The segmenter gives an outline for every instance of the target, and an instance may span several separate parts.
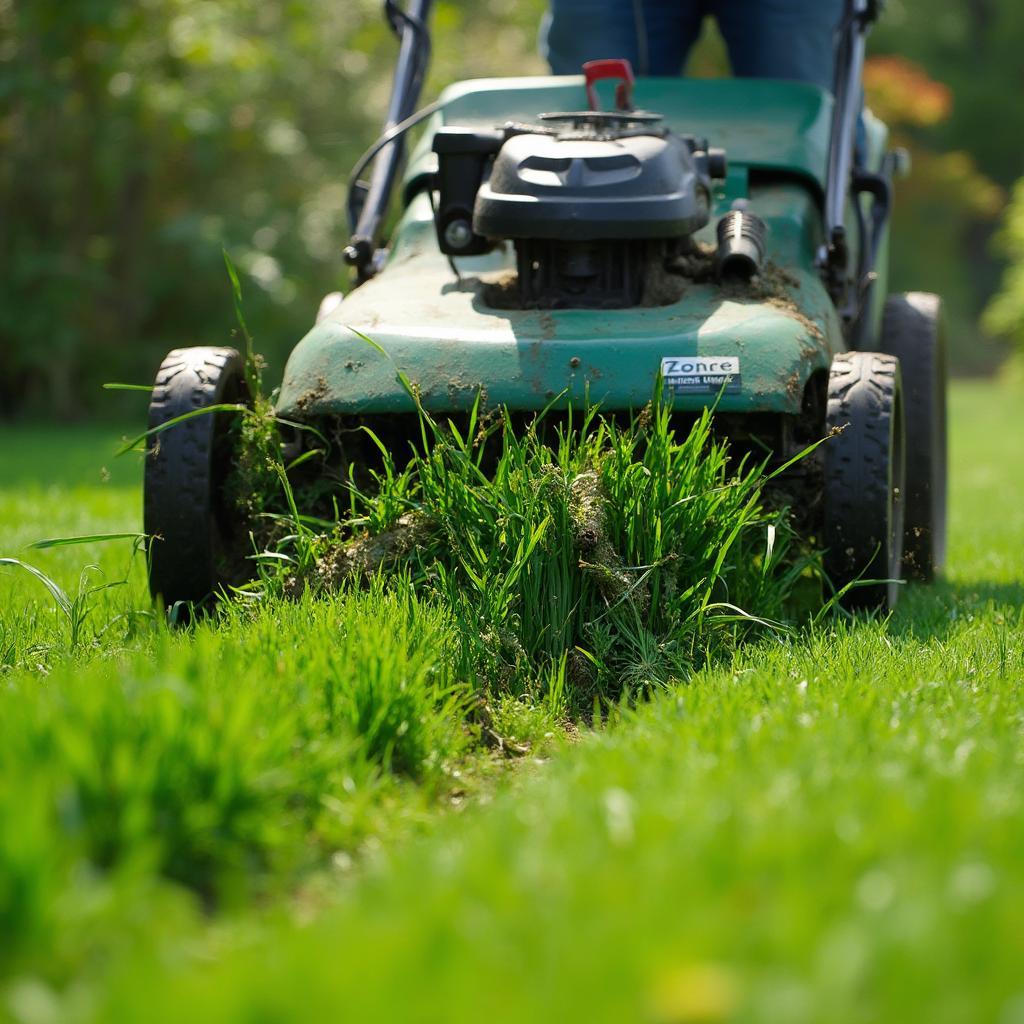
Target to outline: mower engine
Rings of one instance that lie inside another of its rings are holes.
[[[629,110],[540,114],[538,125],[507,124],[503,129],[442,128],[435,134],[433,147],[438,159],[436,226],[440,249],[450,257],[484,254],[508,239],[515,244],[517,272],[511,302],[517,309],[622,308],[640,305],[649,273],[693,249],[692,235],[710,221],[712,179],[725,178],[725,151],[709,149],[706,140],[675,134],[661,124],[661,115]]]

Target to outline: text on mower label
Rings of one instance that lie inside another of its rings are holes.
[[[740,358],[731,356],[691,356],[687,357],[664,357],[661,362],[661,371],[665,388],[675,393],[716,392],[723,390],[728,393],[740,391]]]

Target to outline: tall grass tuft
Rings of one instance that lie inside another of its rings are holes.
[[[713,438],[711,413],[704,412],[688,430],[679,431],[668,404],[656,402],[624,424],[593,411],[538,419],[524,429],[504,410],[483,424],[475,410],[462,430],[453,421],[440,422],[421,409],[423,441],[402,470],[390,451],[369,493],[351,489],[330,543],[321,542],[316,571],[305,578],[314,588],[340,586],[381,573],[408,572],[413,585],[438,596],[449,611],[460,639],[457,663],[463,676],[490,693],[543,696],[555,678],[567,711],[587,714],[597,700],[614,701],[681,677],[748,630],[778,618],[802,566],[785,510],[769,509],[763,499],[764,465],[731,461],[726,444]],[[266,572],[279,573],[281,563],[274,561]]]

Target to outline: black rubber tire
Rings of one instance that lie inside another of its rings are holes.
[[[826,425],[833,435],[824,444],[824,569],[836,591],[860,579],[880,582],[853,585],[839,601],[848,610],[893,608],[900,589],[904,527],[905,436],[900,367],[896,357],[878,353],[851,351],[835,356],[829,377]]]
[[[888,297],[883,312],[880,348],[900,360],[906,412],[906,466],[905,529],[903,563],[905,578],[928,582],[945,566],[947,513],[947,352],[941,317],[941,299],[935,294],[915,292]]]
[[[233,454],[231,445],[233,413],[223,412],[194,417],[150,437],[144,466],[144,530],[151,537],[149,578],[151,595],[170,609],[176,602],[203,602],[223,584],[237,581],[237,536],[240,528],[226,504],[223,488]],[[233,348],[195,347],[170,351],[159,369],[149,409],[150,429],[190,411],[227,403],[248,403],[243,358]]]

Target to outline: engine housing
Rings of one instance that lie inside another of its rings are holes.
[[[619,308],[640,304],[648,271],[685,248],[692,234],[709,223],[712,179],[725,177],[725,155],[695,137],[676,135],[662,126],[658,115],[641,112],[584,112],[540,115],[540,125],[508,125],[502,130],[441,129],[435,138],[440,196],[437,217],[438,245],[450,256],[483,253],[500,241],[511,240],[516,248],[517,283],[516,304],[522,308]]]

